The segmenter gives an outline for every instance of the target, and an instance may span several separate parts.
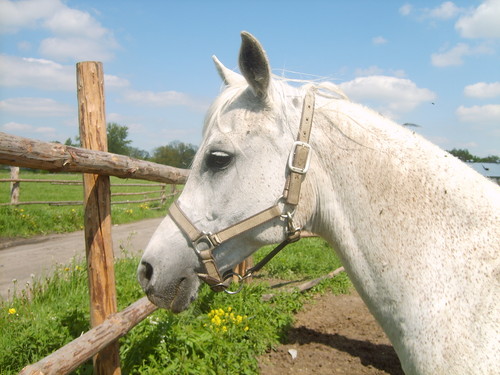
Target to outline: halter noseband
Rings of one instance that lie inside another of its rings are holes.
[[[309,168],[311,157],[311,148],[309,141],[314,111],[314,94],[310,91],[305,94],[298,136],[292,147],[287,164],[289,171],[283,194],[274,205],[256,214],[214,234],[197,229],[180,207],[178,201],[173,202],[169,210],[169,214],[178,227],[185,233],[190,240],[192,247],[200,258],[205,268],[206,273],[199,273],[198,276],[209,285],[216,292],[224,291],[233,295],[239,291],[232,292],[227,289],[233,275],[237,276],[241,280],[248,278],[255,272],[259,270],[266,264],[281,250],[288,244],[299,240],[302,228],[296,227],[293,222],[294,213],[299,200],[302,181]],[[215,262],[213,251],[224,242],[277,217],[284,219],[287,223],[287,238],[255,266],[246,270],[244,276],[228,271],[222,276]],[[293,210],[282,210],[279,203],[283,203],[285,208],[289,206]]]

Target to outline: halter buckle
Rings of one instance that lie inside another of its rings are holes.
[[[301,174],[306,174],[309,168],[312,154],[311,151],[312,148],[310,144],[305,142],[299,141],[295,141],[292,146],[292,149],[289,156],[288,161],[288,166],[290,170],[296,173]],[[300,155],[300,159],[298,161],[300,165],[294,165],[295,157],[296,155]],[[305,162],[304,159],[303,151],[307,153],[305,157]],[[299,151],[298,147],[302,147],[303,150]]]
[[[209,232],[202,232],[201,236],[196,239],[197,240],[192,241],[195,252],[199,255],[200,255],[201,251],[212,250],[219,245],[220,245],[220,241],[218,240],[217,236]]]

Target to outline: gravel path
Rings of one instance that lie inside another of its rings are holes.
[[[48,275],[57,264],[68,264],[74,256],[85,258],[85,247],[83,230],[74,233],[39,236],[28,239],[9,241],[0,241],[0,298],[7,299],[14,287],[13,280],[16,280],[16,290],[23,289],[27,282],[31,280],[33,275],[38,278]],[[129,253],[135,253],[143,251],[162,218],[155,218],[127,224],[113,226],[112,230],[113,242],[113,249],[116,256],[120,256],[124,249]]]

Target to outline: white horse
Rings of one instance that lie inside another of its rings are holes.
[[[213,58],[226,87],[207,112],[202,143],[193,163],[189,178],[179,199],[155,232],[145,252],[138,270],[139,281],[152,302],[175,312],[184,310],[196,296],[201,279],[221,290],[229,271],[263,245],[280,242],[304,228],[326,239],[336,251],[355,287],[392,342],[406,374],[498,374],[500,366],[500,272],[499,261],[500,239],[500,189],[451,155],[412,132],[375,112],[350,101],[332,84],[306,84],[299,89],[272,75],[266,54],[254,36],[243,32],[239,61],[241,75],[226,68]],[[313,120],[309,135],[308,125],[302,123]]]

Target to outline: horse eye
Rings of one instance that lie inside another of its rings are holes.
[[[221,151],[213,151],[215,152],[210,152],[207,156],[206,161],[206,165],[211,169],[218,170],[222,170],[226,168],[231,162],[232,161],[232,157],[231,155]]]

